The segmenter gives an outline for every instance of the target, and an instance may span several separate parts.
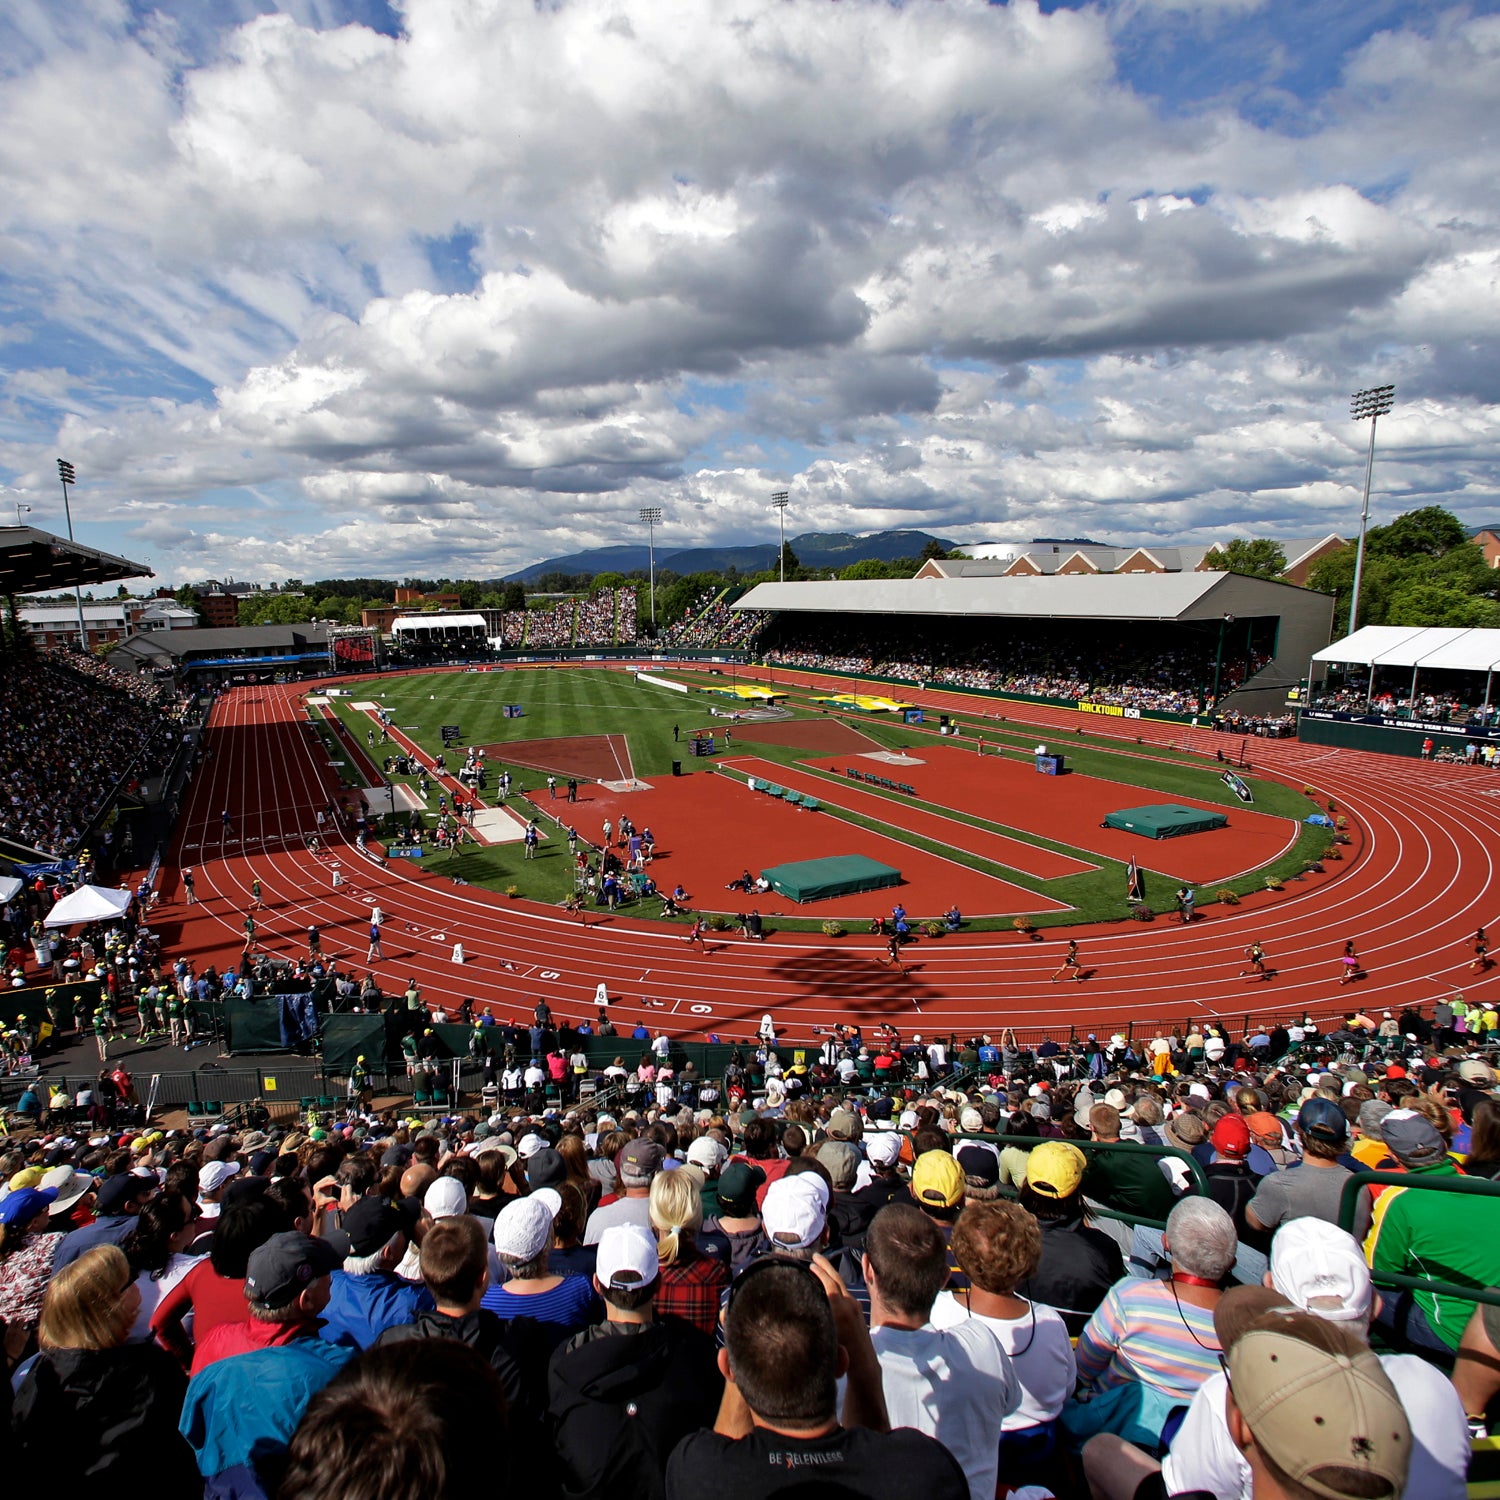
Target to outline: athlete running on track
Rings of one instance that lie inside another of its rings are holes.
[[[1051,978],[1052,982],[1056,982],[1070,973],[1077,981],[1082,982],[1083,976],[1081,961],[1078,954],[1078,945],[1076,940],[1069,940],[1068,947],[1061,965]]]

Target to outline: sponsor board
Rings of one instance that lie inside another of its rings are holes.
[[[1079,700],[1075,705],[1078,712],[1103,716],[1130,719],[1141,719],[1141,710],[1119,705],[1094,703],[1086,700]]]

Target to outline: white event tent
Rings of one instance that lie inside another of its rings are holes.
[[[1431,671],[1461,671],[1486,673],[1485,708],[1490,706],[1493,674],[1500,665],[1500,629],[1434,627],[1367,626],[1313,654],[1312,662],[1369,666],[1369,696],[1373,696],[1375,668],[1384,667],[1411,668],[1411,693],[1414,698],[1419,673]]]
[[[44,920],[44,927],[55,928],[92,922],[118,920],[129,907],[132,897],[128,891],[91,885],[84,885],[64,896],[55,904]]]

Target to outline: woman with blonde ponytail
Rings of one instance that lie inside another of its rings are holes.
[[[696,1243],[703,1215],[699,1178],[695,1169],[685,1165],[675,1170],[659,1172],[653,1180],[649,1203],[651,1224],[658,1241],[660,1276],[654,1307],[657,1316],[677,1315],[711,1336],[717,1324],[721,1294],[729,1281],[728,1258]]]

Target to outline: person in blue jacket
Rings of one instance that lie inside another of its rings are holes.
[[[435,1304],[425,1286],[404,1281],[394,1273],[405,1255],[413,1225],[406,1211],[397,1203],[383,1197],[367,1197],[358,1201],[345,1216],[343,1227],[350,1240],[350,1249],[342,1269],[332,1273],[330,1300],[323,1314],[325,1323],[320,1336],[335,1343],[345,1336],[361,1349],[370,1348],[387,1328],[412,1323],[419,1313],[434,1310]]]

